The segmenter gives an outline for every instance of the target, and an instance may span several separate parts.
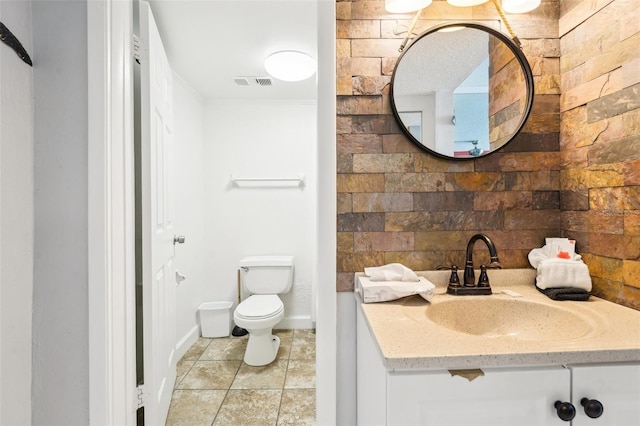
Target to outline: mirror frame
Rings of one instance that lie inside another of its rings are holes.
[[[398,58],[394,68],[390,84],[390,89],[389,94],[392,112],[396,121],[404,134],[411,142],[422,150],[441,158],[453,160],[473,160],[487,156],[498,151],[511,142],[519,134],[530,115],[533,103],[534,91],[534,83],[532,70],[526,58],[521,49],[514,41],[504,34],[499,31],[484,25],[472,22],[460,21],[456,22],[453,21],[437,25],[428,29],[416,37],[402,52]],[[454,157],[443,154],[429,148],[422,144],[411,134],[402,121],[400,117],[400,112],[397,110],[394,98],[394,84],[397,70],[405,54],[407,54],[413,45],[428,35],[448,27],[458,27],[460,26],[477,29],[488,33],[494,36],[504,43],[512,52],[520,65],[523,72],[526,85],[526,98],[525,109],[520,121],[516,129],[508,140],[507,140],[498,148],[475,157]]]

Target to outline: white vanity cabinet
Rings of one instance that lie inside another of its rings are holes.
[[[379,348],[369,329],[363,312],[358,308],[357,319],[357,424],[365,426],[381,425],[462,426],[500,425],[519,426],[565,425],[578,426],[640,426],[640,364],[614,364],[504,368],[482,368],[484,375],[470,381],[466,376],[453,375],[448,370],[410,370],[388,371],[384,366]],[[580,402],[582,398],[598,400],[603,406],[602,416],[596,418],[589,418]],[[556,401],[571,403],[575,409],[575,417],[570,421],[561,421],[554,407]]]

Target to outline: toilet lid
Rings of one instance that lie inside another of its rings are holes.
[[[283,308],[282,300],[276,295],[252,295],[239,304],[235,312],[238,316],[246,318],[258,318],[269,317],[278,314]]]

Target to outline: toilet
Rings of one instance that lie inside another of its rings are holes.
[[[234,312],[234,320],[236,325],[248,331],[249,337],[244,356],[244,363],[253,366],[261,366],[269,364],[276,358],[280,344],[279,337],[272,335],[272,330],[284,317],[284,306],[277,294],[288,293],[292,286],[294,265],[292,256],[254,256],[241,259],[240,264],[240,279],[243,292],[250,295],[238,305]]]

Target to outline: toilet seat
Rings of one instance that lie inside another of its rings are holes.
[[[249,320],[255,320],[266,319],[277,316],[283,312],[284,308],[283,303],[277,295],[253,295],[240,303],[235,310],[234,315],[239,318]]]

